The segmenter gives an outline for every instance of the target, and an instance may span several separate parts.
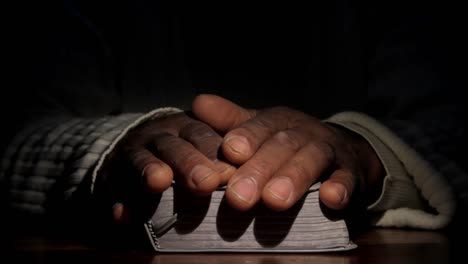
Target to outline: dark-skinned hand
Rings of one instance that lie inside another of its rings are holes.
[[[218,187],[226,183],[235,170],[235,167],[217,159],[222,137],[207,125],[195,119],[186,113],[177,113],[151,120],[131,130],[109,156],[99,173],[99,182],[95,189],[97,193],[105,196],[107,206],[112,207],[113,218],[118,222],[128,222],[137,218],[145,218],[150,217],[153,210],[155,195],[162,192],[170,186],[173,180],[182,185],[190,191],[198,195],[208,195]]]
[[[277,107],[260,110],[246,109],[216,95],[199,95],[193,102],[193,112],[195,116],[224,135],[222,146],[222,152],[227,160],[240,166],[228,181],[226,193],[227,199],[231,206],[240,210],[249,210],[261,199],[270,208],[278,210],[288,209],[301,198],[311,185],[323,178],[319,193],[321,201],[330,209],[343,209],[349,204],[351,196],[358,188],[368,202],[375,199],[380,190],[384,172],[379,158],[364,138],[344,128],[326,123],[302,112],[285,107]]]
[[[272,209],[283,210],[290,208],[308,189],[312,183],[324,178],[320,191],[320,200],[331,209],[342,209],[346,207],[357,187],[371,201],[379,193],[383,175],[382,165],[373,150],[363,138],[346,129],[330,125],[299,111],[284,107],[277,107],[260,110],[245,109],[226,99],[213,95],[199,95],[193,102],[193,113],[199,121],[184,113],[180,113],[149,121],[131,131],[115,150],[102,170],[104,175],[111,175],[120,181],[120,191],[114,197],[132,196],[127,190],[136,190],[148,195],[134,195],[133,203],[124,199],[114,198],[113,215],[115,220],[124,221],[145,207],[149,208],[144,217],[148,217],[152,213],[151,202],[151,194],[157,194],[167,189],[174,180],[196,194],[205,195],[211,193],[220,185],[227,184],[226,197],[231,206],[240,210],[248,210],[261,200]],[[220,148],[227,161],[238,166],[238,170],[233,166],[217,159]],[[128,183],[137,180],[136,187]],[[120,177],[123,173],[128,177]]]

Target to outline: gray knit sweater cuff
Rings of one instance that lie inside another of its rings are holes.
[[[352,112],[341,112],[324,121],[345,127],[363,136],[370,144],[380,159],[386,171],[386,175],[384,179],[382,192],[378,200],[367,208],[373,212],[382,212],[375,221],[374,225],[388,227],[392,226],[399,227],[411,227],[429,229],[437,229],[446,226],[453,216],[455,209],[455,199],[449,185],[435,169],[415,151],[385,126],[374,119],[362,113]],[[426,210],[426,203],[436,211],[436,213]]]
[[[92,192],[97,174],[105,158],[129,130],[150,119],[163,115],[182,111],[175,108],[160,108],[146,114],[136,113],[129,113],[116,116],[108,116],[100,118],[82,118],[56,117],[39,120],[19,132],[3,154],[0,169],[0,184],[6,188],[6,197],[8,205],[18,211],[34,214],[43,214],[46,210],[46,202],[69,199],[83,181],[86,175],[92,172],[92,183],[90,187]]]
[[[120,131],[116,137],[112,140],[108,146],[102,153],[97,161],[96,165],[93,170],[92,174],[91,183],[91,193],[93,193],[96,180],[98,173],[102,166],[104,161],[108,155],[112,152],[115,147],[125,136],[130,130],[143,123],[149,120],[157,118],[163,116],[175,113],[181,112],[182,110],[176,108],[170,107],[166,107],[164,108],[160,108],[149,112],[141,116],[128,125]]]

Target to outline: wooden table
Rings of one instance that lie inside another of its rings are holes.
[[[457,254],[461,254],[462,246],[457,244],[446,232],[438,232],[392,229],[371,229],[358,236],[355,241],[359,248],[347,252],[310,254],[157,254],[153,252],[141,249],[119,249],[108,247],[93,246],[74,240],[37,235],[25,234],[2,239],[2,259],[0,263],[78,263],[82,264],[91,263],[143,263],[162,264],[171,263],[176,264],[180,263],[195,264],[201,263],[226,264],[236,263],[251,264],[271,264],[292,263],[296,264],[307,263],[389,263],[393,264],[416,263],[452,263]]]

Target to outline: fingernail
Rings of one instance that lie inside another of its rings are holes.
[[[207,179],[213,174],[213,170],[212,170],[206,166],[202,165],[195,165],[189,175],[196,186],[197,186]]]
[[[157,167],[159,166],[152,164],[154,163],[150,163],[148,164],[143,168],[142,172],[142,176],[146,176],[146,177],[152,174],[153,174],[153,172],[157,171]]]
[[[253,179],[249,178],[242,178],[233,184],[230,188],[238,198],[246,202],[250,203],[254,197],[257,190],[257,185],[255,181]]]
[[[241,154],[247,154],[249,151],[250,147],[248,142],[246,138],[241,136],[232,136],[225,139],[225,143],[233,152]]]
[[[277,198],[282,201],[287,201],[290,197],[293,192],[294,188],[293,184],[290,178],[286,177],[279,177],[275,179],[274,179],[272,183],[268,186],[269,191],[270,190],[271,194]]]
[[[341,184],[337,183],[333,183],[335,190],[336,193],[340,199],[340,203],[343,203],[347,198],[347,189]]]

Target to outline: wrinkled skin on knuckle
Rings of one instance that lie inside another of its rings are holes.
[[[192,124],[188,124],[181,129],[180,136],[187,140],[197,149],[207,156],[209,159],[214,160],[218,157],[220,145],[222,144],[222,137],[209,128],[207,125],[199,122],[193,122]]]
[[[265,182],[271,177],[272,173],[271,166],[268,162],[260,158],[255,160],[255,162],[251,162],[245,165],[244,164],[246,171],[250,172],[250,175],[254,176],[255,178],[259,179],[264,182]]]
[[[132,163],[137,164],[147,163],[147,157],[145,154],[142,150],[143,149],[134,149],[129,152],[128,151],[128,156]]]
[[[273,137],[273,140],[278,144],[293,150],[296,150],[300,148],[302,144],[295,133],[291,131],[280,131],[276,133],[275,133]]]
[[[276,126],[274,121],[266,118],[257,118],[253,120],[253,124],[256,126],[253,128],[245,127],[243,128],[247,131],[244,132],[250,133],[252,138],[253,136],[255,139],[257,134],[255,130],[260,130],[265,134],[270,134],[275,131],[277,131]]]
[[[211,131],[207,125],[200,122],[191,122],[189,123],[184,125],[180,130],[179,135],[182,137],[190,139],[194,138],[198,139],[211,138],[217,135],[212,130]]]
[[[159,134],[155,134],[150,142],[147,147],[150,148],[158,153],[168,152],[172,149],[176,149],[180,147],[180,143],[178,139],[174,136],[170,134],[166,133],[161,133]]]
[[[305,160],[296,160],[289,166],[285,170],[285,176],[290,177],[291,179],[305,182],[313,176],[310,171],[308,171],[304,165]],[[303,191],[308,190],[309,186],[304,185],[304,190],[300,190]],[[311,161],[306,161],[309,162]]]
[[[178,169],[178,173],[181,173],[181,171],[185,171],[187,172],[189,171],[198,164],[202,164],[203,162],[201,156],[194,152],[190,151],[181,151],[178,153],[179,157],[171,162],[174,165],[175,169]],[[182,176],[186,176],[188,175],[184,175]]]

